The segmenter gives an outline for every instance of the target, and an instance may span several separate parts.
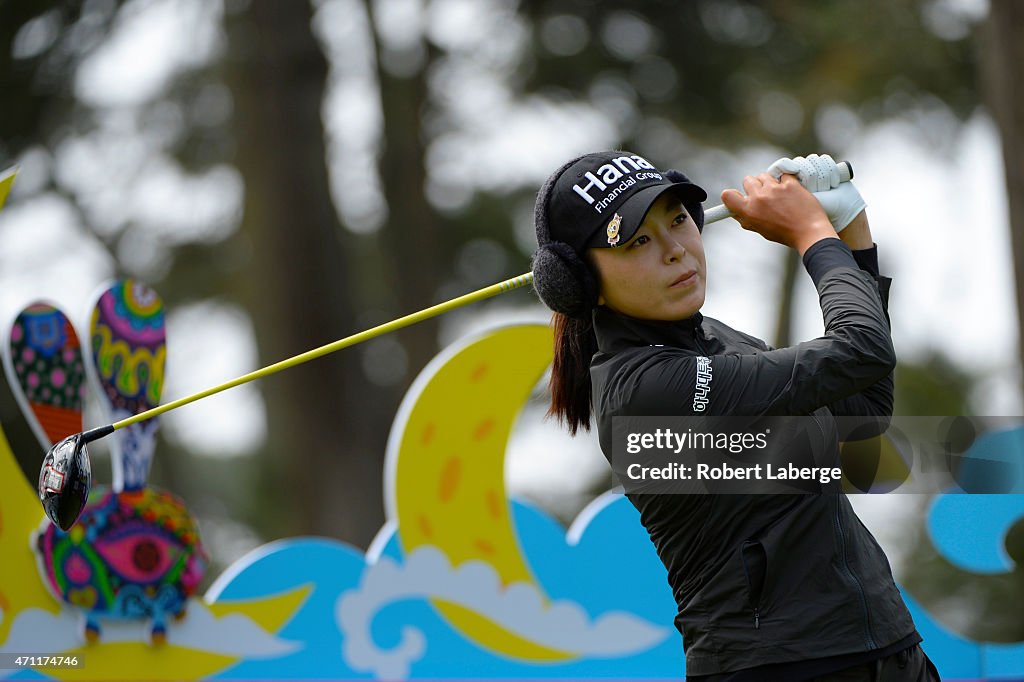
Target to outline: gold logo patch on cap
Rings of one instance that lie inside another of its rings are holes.
[[[619,232],[622,218],[619,214],[615,213],[609,222],[606,229],[607,239],[608,244],[613,247],[617,245],[620,239]]]

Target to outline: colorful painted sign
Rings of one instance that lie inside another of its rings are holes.
[[[3,366],[12,393],[25,415],[32,415],[27,420],[43,450],[67,436],[82,431],[82,413],[85,390],[85,371],[78,337],[68,318],[56,307],[44,302],[36,302],[28,306],[19,313],[11,326],[6,345],[0,344],[3,349]]]
[[[90,320],[91,356],[89,366],[94,369],[94,381],[99,387],[110,424],[160,405],[166,357],[166,340],[163,302],[157,293],[141,282],[129,279],[115,282],[102,290],[97,298]],[[114,490],[136,491],[145,486],[155,447],[159,417],[120,429],[113,441]]]
[[[179,498],[147,486],[137,490],[119,492],[98,487],[93,489],[86,507],[76,524],[67,533],[45,519],[33,539],[40,572],[54,597],[84,610],[86,641],[93,642],[101,639],[101,619],[145,620],[148,624],[153,643],[164,643],[168,618],[184,618],[188,598],[194,595],[204,573],[206,561],[195,522]]]

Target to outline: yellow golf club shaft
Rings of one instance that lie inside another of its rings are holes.
[[[242,384],[261,378],[410,325],[436,316],[456,308],[492,297],[499,294],[529,285],[533,280],[533,272],[528,272],[388,322],[270,365],[194,394],[164,404],[116,422],[107,427],[100,427],[84,434],[88,442],[108,434],[112,431],[152,418],[169,411]]]
[[[89,442],[101,438],[118,429],[152,418],[169,411],[228,389],[281,371],[359,343],[441,314],[453,309],[531,284],[533,280],[533,272],[528,272],[394,320],[254,371],[224,383],[137,414],[109,425],[96,428],[82,434],[84,441]],[[704,225],[732,216],[725,206],[715,206],[705,212]],[[843,183],[853,178],[852,166],[843,160],[839,165]]]

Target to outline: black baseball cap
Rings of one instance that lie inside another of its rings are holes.
[[[650,206],[665,192],[672,191],[686,204],[699,203],[707,199],[707,194],[701,187],[689,182],[674,182],[643,157],[626,151],[607,151],[583,155],[564,170],[555,181],[549,202],[548,225],[552,239],[566,243],[579,253],[589,248],[611,248],[628,242],[639,228]]]

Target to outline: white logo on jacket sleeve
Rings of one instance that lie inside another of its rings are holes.
[[[712,375],[711,360],[707,357],[697,356],[697,369],[695,391],[693,403],[693,410],[696,412],[704,412],[708,403],[708,397]]]

